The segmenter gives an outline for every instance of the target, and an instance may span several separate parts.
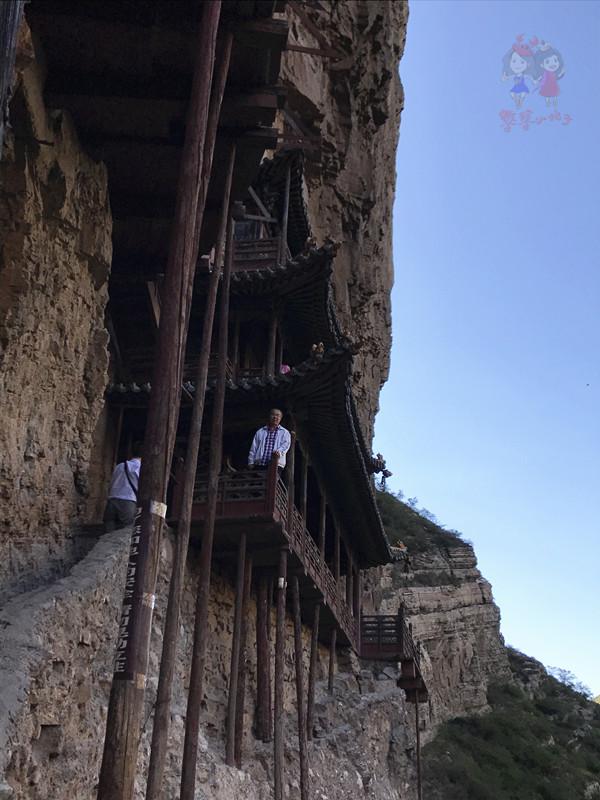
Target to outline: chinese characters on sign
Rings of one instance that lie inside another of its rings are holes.
[[[527,43],[523,35],[519,35],[502,60],[501,81],[513,80],[508,92],[514,104],[514,109],[502,109],[499,113],[502,129],[508,133],[516,126],[525,131],[539,126],[547,122],[569,125],[573,119],[570,114],[558,111],[558,104],[560,93],[560,82],[565,74],[564,60],[560,52],[550,44],[533,36]]]

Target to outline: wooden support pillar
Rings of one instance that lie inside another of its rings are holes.
[[[291,167],[288,165],[286,176],[286,180],[284,192],[284,198],[280,239],[280,263],[285,263],[287,259],[287,253],[288,249],[287,242],[288,222],[291,179]]]
[[[240,369],[239,343],[240,331],[240,319],[238,314],[235,319],[233,333],[232,362],[234,380],[237,380]]]
[[[305,525],[306,525],[307,506],[308,480],[308,474],[309,460],[305,451],[302,451],[302,467],[300,476],[301,480],[299,504],[299,509]]]
[[[276,358],[276,368],[275,373],[279,375],[279,369],[283,362],[283,341],[280,329],[277,337]]]
[[[233,258],[233,218],[228,220],[225,265],[220,300],[219,333],[219,343],[217,369],[217,383],[214,396],[207,497],[207,507],[201,546],[199,570],[199,580],[196,600],[193,649],[186,719],[180,800],[193,800],[195,791],[195,780],[200,718],[200,708],[203,696],[203,684],[207,645],[208,621],[208,610],[212,554],[222,454],[223,413],[226,382],[226,372],[230,281]]]
[[[340,590],[340,577],[341,573],[340,560],[340,532],[338,526],[336,522],[334,530],[335,534],[334,543],[334,577],[336,582],[336,586],[338,594]]]
[[[265,371],[268,376],[274,376],[278,371],[275,364],[276,358],[276,345],[278,322],[277,314],[274,308],[271,313],[271,317],[269,321],[268,348],[266,360],[266,369]]]
[[[270,613],[270,605],[268,599],[268,585],[266,575],[261,575],[259,579],[257,598],[257,628],[256,633],[257,643],[257,716],[256,723],[257,737],[264,742],[271,741],[270,710],[271,703],[270,682],[270,651],[268,633],[268,620]]]
[[[361,600],[361,575],[359,570],[355,569],[353,584],[353,613],[354,617],[358,620],[360,616]]]
[[[248,654],[248,612],[252,579],[252,554],[246,554],[244,586],[244,592],[242,612],[241,643],[236,711],[235,758],[235,763],[238,769],[241,769],[242,761],[243,736],[244,728],[245,696]]]
[[[129,800],[133,795],[143,710],[154,599],[160,556],[160,542],[166,510],[166,491],[175,438],[181,392],[181,377],[198,249],[197,219],[200,203],[200,182],[197,177],[202,173],[209,112],[209,104],[221,5],[221,0],[212,0],[203,5],[194,49],[196,56],[177,191],[177,199],[166,268],[165,288],[149,406],[139,491],[140,517],[134,528],[129,555],[128,574],[123,603],[98,790],[98,800]]]
[[[419,712],[419,694],[418,690],[415,690],[415,720],[416,742],[417,775],[417,794],[418,800],[422,800],[422,786],[421,763],[420,727]]]
[[[327,506],[325,493],[322,493],[320,506],[319,527],[319,550],[322,558],[325,559],[326,533]]]
[[[293,514],[295,498],[295,467],[296,433],[291,430],[291,444],[286,458],[287,472],[287,495],[288,499],[287,518],[287,527],[288,535],[291,535],[293,524]]]
[[[313,731],[314,707],[316,676],[318,653],[318,639],[320,615],[321,603],[317,602],[314,609],[313,624],[311,635],[311,645],[309,675],[307,705],[307,715],[306,726],[308,739],[312,741]]]
[[[146,796],[146,800],[158,800],[162,792],[162,780],[166,757],[170,718],[171,695],[179,628],[181,600],[190,533],[192,505],[200,442],[217,296],[225,245],[231,188],[235,161],[235,147],[231,147],[226,172],[214,268],[209,280],[203,323],[201,348],[196,373],[196,387],[184,466],[179,519],[163,638],[162,653],[154,717]],[[232,36],[228,34],[220,51],[211,100],[203,169],[208,171],[202,182],[202,206],[206,199],[219,116],[231,54]],[[197,225],[202,226],[202,216],[198,214]],[[201,230],[197,227],[198,237]]]
[[[233,767],[235,763],[236,706],[238,697],[238,684],[240,667],[241,637],[245,568],[246,546],[246,535],[244,531],[240,536],[238,551],[238,557],[236,583],[236,595],[229,680],[228,706],[226,726],[227,730],[226,749],[226,764]]]
[[[277,581],[277,607],[275,653],[274,720],[274,800],[284,800],[283,788],[284,766],[284,710],[283,706],[284,672],[285,623],[286,601],[287,571],[288,551],[285,547],[280,550],[280,557]]]
[[[361,633],[362,625],[361,621],[362,615],[362,572],[357,569],[354,584],[354,608],[355,626],[358,652],[360,655],[362,646],[361,637]]]
[[[300,767],[300,790],[301,800],[309,800],[309,775],[306,719],[304,693],[304,681],[302,635],[299,582],[298,577],[294,576],[292,582],[292,593],[294,621],[295,663],[297,703],[299,749]]]
[[[267,708],[268,712],[268,726],[266,730],[267,736],[266,741],[271,741],[273,737],[274,720],[273,717],[273,694],[271,668],[271,652],[273,648],[272,611],[274,600],[274,592],[275,578],[269,577],[267,584],[267,615],[266,620],[268,648],[267,654],[268,658],[267,667],[267,692],[268,704]]]
[[[350,612],[352,613],[353,605],[353,565],[352,556],[349,548],[346,546],[347,560],[346,582],[345,587],[346,604]]]
[[[337,627],[332,627],[330,645],[329,661],[328,684],[328,689],[329,693],[333,693],[334,678],[335,672],[336,651],[337,633]]]

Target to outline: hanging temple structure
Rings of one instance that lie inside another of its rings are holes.
[[[19,1],[3,3],[2,103],[7,104],[20,27],[24,20],[43,59],[43,93],[46,106],[69,112],[83,150],[105,166],[112,219],[112,253],[106,323],[110,336],[105,435],[112,465],[131,455],[132,442],[144,440],[139,512],[132,535],[98,790],[100,800],[133,797],[146,682],[158,681],[146,798],[159,798],[168,751],[174,665],[180,626],[183,573],[189,548],[199,551],[193,646],[182,759],[181,798],[193,799],[203,716],[203,675],[212,653],[206,634],[212,569],[216,566],[235,583],[235,601],[224,740],[226,764],[244,767],[242,744],[246,732],[272,745],[274,798],[284,798],[284,746],[298,747],[300,796],[309,799],[317,651],[323,645],[329,651],[329,685],[332,689],[338,651],[349,648],[358,658],[399,663],[398,683],[417,714],[429,695],[420,666],[419,648],[403,615],[376,615],[363,612],[363,573],[393,560],[375,501],[374,473],[386,470],[381,457],[373,457],[355,389],[362,341],[341,322],[335,290],[335,272],[344,269],[342,243],[320,235],[327,221],[312,219],[306,195],[319,151],[318,136],[282,80],[282,59],[286,53],[348,69],[348,55],[323,37],[314,15],[329,3],[276,0],[144,0],[32,0],[25,6]],[[249,470],[246,458],[252,436],[272,407],[281,408],[293,438],[285,469]],[[159,675],[151,675],[148,655],[161,539],[166,524],[176,533]],[[282,693],[287,614],[294,622],[297,733],[284,729]],[[256,656],[255,720],[245,714],[246,652],[254,647]],[[255,641],[250,641],[247,620],[252,596],[257,608]],[[311,647],[307,671],[302,656],[302,629],[310,631]],[[18,95],[9,110],[18,119]]]

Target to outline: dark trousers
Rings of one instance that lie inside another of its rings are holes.
[[[103,518],[104,524],[105,532],[109,532],[133,525],[137,506],[137,502],[121,499],[113,498],[109,498],[107,502]]]

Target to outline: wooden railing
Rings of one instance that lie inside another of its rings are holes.
[[[306,528],[302,517],[298,509],[294,506],[293,515],[292,530],[288,532],[291,547],[300,559],[306,572],[321,592],[325,601],[332,611],[341,627],[354,648],[358,649],[358,634],[356,622],[350,610],[342,598],[340,588],[314,540]]]
[[[361,619],[361,656],[368,658],[384,658],[388,656],[397,656],[398,661],[413,661],[416,668],[420,673],[420,662],[418,650],[409,628],[406,623],[402,609],[397,615],[363,615]]]
[[[223,519],[235,519],[264,516],[280,523],[284,535],[289,542],[290,548],[300,561],[306,573],[323,595],[323,600],[331,610],[344,634],[357,652],[359,639],[357,621],[347,605],[333,574],[308,530],[298,509],[294,506],[292,510],[291,526],[288,525],[288,492],[279,474],[276,463],[272,462],[268,470],[242,470],[234,473],[220,475],[217,498],[217,517]],[[193,498],[194,505],[192,517],[196,521],[204,520],[208,496],[207,476],[200,473],[196,479]],[[178,518],[180,509],[179,480],[173,498],[174,519]]]
[[[234,255],[234,271],[263,269],[276,267],[279,262],[280,246],[280,236],[277,237],[249,240],[239,240],[235,242]]]

